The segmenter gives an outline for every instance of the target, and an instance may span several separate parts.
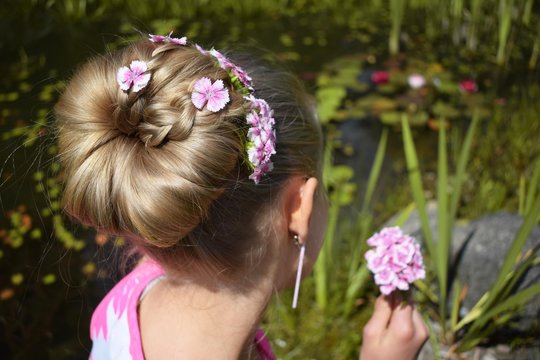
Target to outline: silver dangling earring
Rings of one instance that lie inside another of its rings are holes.
[[[300,244],[299,237],[296,233],[293,238],[294,241],[296,245],[300,247],[300,252],[298,265],[295,284],[293,297],[292,308],[296,309],[297,305],[300,286],[302,272],[303,264],[305,253],[305,246],[304,244]]]

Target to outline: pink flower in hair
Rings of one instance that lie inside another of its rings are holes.
[[[244,97],[251,105],[252,111],[246,116],[246,120],[250,127],[247,134],[249,142],[248,147],[248,159],[253,167],[253,173],[248,177],[258,184],[262,176],[273,169],[273,164],[271,160],[271,156],[276,153],[275,145],[276,141],[276,136],[274,127],[275,123],[273,116],[273,112],[269,106],[264,100],[256,98],[252,95]]]
[[[374,273],[374,280],[379,287],[382,294],[387,295],[397,289],[402,290],[409,290],[409,285],[418,279],[423,279],[425,276],[425,270],[419,244],[412,237],[405,234],[397,227],[383,228],[379,233],[374,234],[371,238],[367,240],[367,244],[374,247],[366,252],[365,257],[367,264],[369,270]]]
[[[232,73],[232,75],[236,76],[243,86],[247,87],[251,91],[253,91],[252,84],[252,78],[240,67],[236,65],[231,61],[224,55],[217,50],[213,49],[208,52],[204,52],[199,49],[200,52],[206,55],[208,53],[212,56],[218,61],[219,66],[223,69]]]
[[[200,53],[204,55],[208,55],[209,52],[200,46],[201,45],[195,44],[195,47]]]
[[[166,41],[167,37],[166,35],[160,35],[148,34],[149,38],[150,41],[156,43],[162,43]]]
[[[171,36],[173,32],[172,31],[167,35],[157,35],[149,34],[149,39],[151,42],[158,43],[172,43],[174,44],[183,46],[187,44],[187,37],[176,38]]]
[[[145,87],[148,83],[152,74],[146,73],[147,69],[147,64],[143,61],[137,60],[133,60],[129,66],[130,67],[124,66],[118,69],[117,74],[117,81],[119,85],[122,90],[127,91],[133,86],[133,91],[137,92]]]
[[[262,165],[256,168],[255,169],[253,173],[249,176],[249,179],[253,180],[256,184],[258,184],[263,176],[267,173],[273,170],[273,165],[272,161]]]
[[[222,80],[216,80],[213,84],[208,77],[203,77],[195,83],[191,98],[193,103],[197,109],[202,110],[205,105],[210,112],[217,112],[223,109],[230,100],[229,93]]]
[[[217,60],[220,67],[225,70],[228,70],[235,66],[228,58],[218,51],[214,49],[209,50],[209,54],[215,58]]]

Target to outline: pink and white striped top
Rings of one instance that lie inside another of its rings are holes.
[[[144,360],[138,318],[138,307],[141,296],[151,283],[160,277],[165,276],[165,272],[156,262],[148,260],[142,263],[126,276],[108,293],[95,310],[92,317],[90,328],[90,335],[93,343],[90,356],[90,360],[103,360],[107,359],[122,360]],[[260,328],[256,333],[254,341],[263,359],[268,360],[276,360],[269,342]]]

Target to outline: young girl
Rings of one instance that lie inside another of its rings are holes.
[[[271,348],[258,326],[272,294],[295,284],[294,307],[297,301],[299,280],[310,272],[321,247],[326,221],[326,199],[321,184],[321,133],[312,102],[292,75],[250,56],[232,55],[206,49],[170,35],[164,36],[152,35],[117,52],[92,59],[75,74],[56,106],[60,152],[65,172],[64,206],[68,213],[83,223],[112,234],[125,236],[140,256],[138,266],[115,286],[95,310],[90,328],[93,345],[90,359],[274,359]],[[374,313],[364,332],[361,359],[412,359],[428,335],[421,318],[412,305],[402,306],[390,298],[377,299]]]

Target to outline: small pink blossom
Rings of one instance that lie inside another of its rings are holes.
[[[225,70],[230,71],[233,75],[237,77],[240,82],[247,88],[251,91],[253,91],[252,84],[252,78],[240,67],[236,65],[224,55],[220,52],[214,49],[207,52],[204,49],[200,52],[204,54],[208,53],[217,60],[220,67]]]
[[[274,127],[275,123],[273,116],[273,112],[269,106],[264,100],[256,98],[252,95],[244,97],[251,105],[252,111],[246,116],[246,120],[250,127],[248,131],[248,159],[253,168],[253,173],[248,177],[258,184],[262,176],[273,169],[273,164],[271,161],[271,156],[276,153],[275,145],[276,141],[276,136]]]
[[[176,38],[171,36],[173,32],[172,31],[167,35],[157,35],[149,34],[149,39],[151,42],[158,43],[172,43],[174,44],[183,46],[187,44],[187,37]]]
[[[411,74],[408,78],[408,83],[411,88],[416,89],[420,88],[426,85],[426,82],[425,77],[419,74]]]
[[[147,70],[147,64],[143,61],[137,60],[133,60],[129,66],[130,67],[124,66],[118,69],[117,74],[117,81],[119,85],[121,90],[128,91],[132,86],[134,92],[138,92],[146,86],[150,80],[151,74],[145,73]]]
[[[418,279],[422,279],[426,276],[422,257],[420,247],[413,237],[404,234],[397,226],[383,229],[367,240],[367,244],[374,247],[366,252],[365,257],[367,264],[369,270],[374,273],[374,280],[379,287],[382,294],[387,295],[397,289],[402,290],[409,290],[409,285]]]
[[[385,71],[374,71],[371,75],[371,81],[375,84],[383,84],[388,82],[389,80],[389,73]]]
[[[195,44],[195,48],[202,54],[204,55],[208,55],[209,52],[199,45],[197,44]]]
[[[470,80],[464,80],[459,83],[459,88],[461,92],[466,93],[473,93],[477,91],[478,90],[478,86],[476,82],[474,80],[468,79]]]
[[[215,58],[218,62],[219,65],[222,69],[227,70],[235,66],[228,58],[218,51],[214,49],[209,50],[209,54]]]
[[[222,80],[216,80],[213,84],[208,77],[203,77],[196,82],[192,94],[192,101],[197,109],[202,110],[205,105],[210,112],[217,112],[223,109],[230,100],[229,93]]]

